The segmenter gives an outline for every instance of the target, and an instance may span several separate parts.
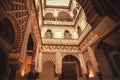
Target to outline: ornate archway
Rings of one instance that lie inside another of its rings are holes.
[[[78,77],[82,77],[82,72],[79,60],[78,58],[72,55],[67,55],[63,57],[62,62],[62,73],[60,79],[60,80],[65,79],[72,79],[77,80]]]

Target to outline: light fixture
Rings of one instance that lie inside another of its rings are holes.
[[[25,75],[25,71],[23,70],[22,69],[21,76],[24,76]]]
[[[94,77],[94,73],[91,69],[89,72],[89,78],[93,78]]]

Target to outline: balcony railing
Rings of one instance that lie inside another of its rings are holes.
[[[74,25],[74,22],[69,21],[71,22],[65,21],[49,21],[45,20],[44,23],[44,24],[48,24],[57,25]]]

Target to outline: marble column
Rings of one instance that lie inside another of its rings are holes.
[[[38,78],[39,80],[39,76],[42,71],[42,52],[40,52],[40,46],[39,49],[37,49],[35,57],[35,70],[37,77],[36,75],[36,80]]]
[[[88,74],[87,71],[86,62],[85,64],[84,58],[82,53],[80,53],[79,56],[80,64],[82,65],[80,65],[82,69],[82,75],[83,73],[82,77],[83,75],[82,79],[77,79],[80,80],[84,80],[88,79],[87,74]]]
[[[80,53],[79,56],[80,64],[82,65],[80,65],[82,68],[82,73],[85,74],[87,73],[87,70],[86,65],[84,59],[83,54]]]
[[[40,51],[38,61],[38,72],[42,72],[42,53]]]
[[[40,73],[41,71],[42,73],[42,52],[38,51],[41,50],[39,48],[41,47],[37,47],[37,49],[35,57],[35,71]]]
[[[59,76],[60,76],[62,72],[62,57],[60,52],[56,52],[56,62],[55,71],[58,77]]]

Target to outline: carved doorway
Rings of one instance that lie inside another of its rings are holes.
[[[82,77],[80,64],[78,59],[75,57],[71,55],[67,55],[69,56],[65,56],[62,61],[62,73],[60,78],[58,79],[61,80],[77,80],[77,79],[80,75]]]

